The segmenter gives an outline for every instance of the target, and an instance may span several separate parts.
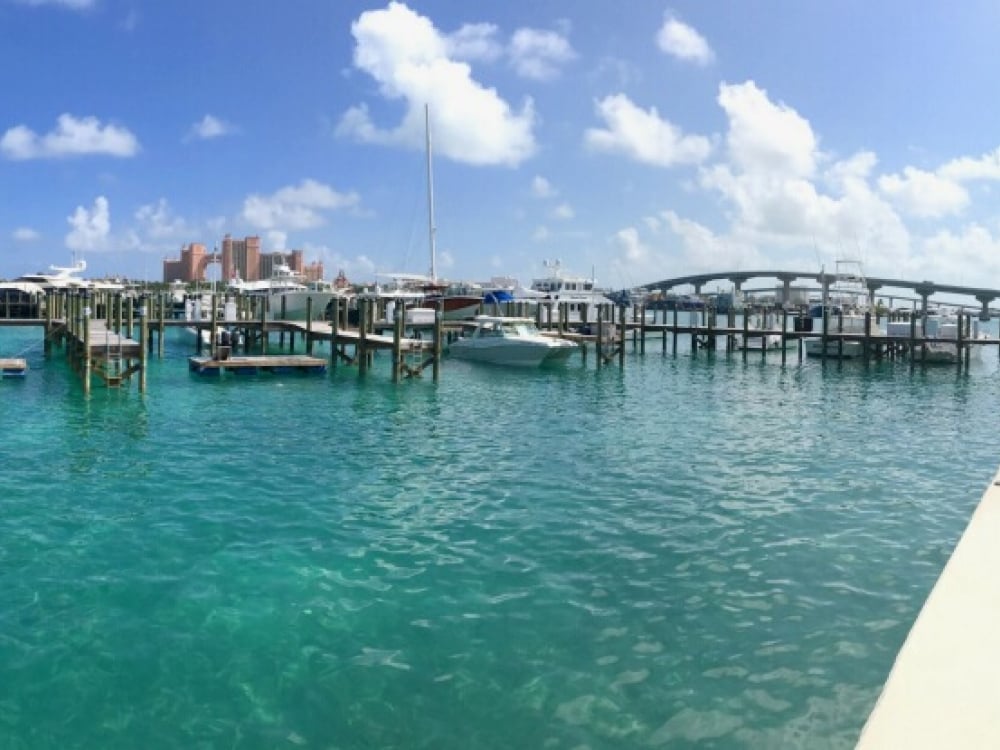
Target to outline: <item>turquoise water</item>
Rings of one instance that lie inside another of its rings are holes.
[[[343,366],[325,377],[199,379],[185,369],[189,343],[182,331],[171,334],[165,359],[151,361],[148,395],[97,388],[86,401],[59,353],[45,361],[39,349],[41,331],[0,330],[0,354],[26,351],[32,369],[24,381],[0,381],[0,666],[0,748],[395,748],[852,747],[913,619],[997,466],[995,422],[1000,386],[995,350],[969,368],[911,369],[903,363],[780,363],[778,357],[664,356],[652,337],[644,357],[629,351],[624,370],[574,361],[563,371],[513,372],[446,360],[437,385],[429,377],[393,386],[384,355],[365,379]]]

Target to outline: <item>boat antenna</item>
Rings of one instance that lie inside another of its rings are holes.
[[[431,282],[435,284],[437,280],[436,271],[436,256],[435,237],[436,231],[434,215],[433,181],[432,164],[432,148],[429,115],[429,105],[425,102],[425,132],[427,171],[428,199],[429,239],[430,260],[431,264],[430,269]]]

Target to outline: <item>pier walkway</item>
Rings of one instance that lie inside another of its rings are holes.
[[[861,750],[895,748],[938,750],[942,748],[1000,748],[1000,680],[997,676],[997,666],[1000,662],[1000,546],[1000,472],[984,494],[967,527],[905,640],[877,703],[862,732],[857,747]]]
[[[75,370],[79,374],[85,392],[89,392],[91,376],[97,376],[108,387],[117,387],[131,379],[132,375],[140,374],[140,391],[145,391],[146,381],[146,352],[141,342],[107,327],[106,321],[101,319],[91,320],[87,319],[67,328],[57,320],[52,330],[66,338],[68,356]]]

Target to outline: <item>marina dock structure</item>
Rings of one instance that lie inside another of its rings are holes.
[[[195,320],[177,317],[167,292],[125,292],[85,289],[49,291],[33,308],[19,301],[17,313],[34,312],[35,317],[1,317],[12,308],[0,299],[0,326],[37,326],[44,330],[43,345],[47,355],[53,345],[62,345],[87,394],[93,381],[114,388],[138,379],[140,392],[146,389],[147,357],[154,352],[163,357],[165,330],[179,326],[195,330],[195,355],[205,355],[201,332],[206,332],[209,361],[222,361],[217,352],[221,330],[237,334],[242,353],[234,345],[230,355],[269,356],[276,343],[278,353],[294,353],[297,339],[310,357],[317,342],[329,344],[329,370],[345,364],[367,373],[378,350],[391,352],[393,381],[419,376],[429,368],[437,380],[448,343],[462,332],[462,322],[445,322],[439,309],[432,323],[423,327],[406,324],[399,304],[391,315],[385,300],[355,299],[357,310],[348,315],[348,299],[337,299],[330,309],[314,312],[309,303],[304,320],[272,319],[266,298],[238,293],[212,295],[209,315]],[[623,368],[627,348],[644,355],[648,344],[659,339],[663,355],[678,355],[680,339],[686,338],[691,356],[721,352],[767,357],[805,357],[805,342],[811,342],[822,358],[839,358],[854,350],[866,359],[904,359],[914,364],[932,361],[928,353],[940,340],[924,332],[932,295],[939,293],[970,296],[977,304],[959,309],[956,335],[949,343],[958,354],[950,360],[963,367],[975,347],[996,346],[1000,353],[1000,337],[982,338],[975,336],[975,323],[992,315],[989,305],[1000,297],[1000,291],[879,278],[864,280],[871,301],[886,287],[913,290],[921,302],[910,310],[868,311],[863,326],[846,327],[844,314],[828,310],[819,321],[807,319],[802,308],[776,307],[764,311],[778,324],[768,328],[751,326],[751,313],[730,308],[721,316],[708,305],[680,316],[677,306],[646,309],[642,304],[607,304],[585,305],[571,318],[566,303],[514,301],[484,305],[481,312],[534,318],[543,332],[579,343],[584,358],[592,347],[598,368],[616,362]],[[726,279],[738,290],[748,278],[775,277],[788,289],[794,280],[814,280],[825,297],[837,276],[779,271],[746,271],[679,277],[646,284],[645,289],[662,291],[689,284],[699,290],[712,280]],[[264,363],[254,362],[255,371],[275,371]],[[219,371],[238,369],[232,363],[218,367]],[[880,329],[887,322],[894,322],[888,333]]]
[[[303,355],[243,356],[231,356],[227,347],[220,347],[223,351],[211,356],[189,357],[189,370],[204,375],[219,375],[229,372],[240,375],[265,373],[289,373],[320,374],[327,372],[327,364],[325,359]]]
[[[370,368],[376,351],[391,350],[393,380],[418,377],[429,367],[438,380],[445,333],[440,314],[429,330],[430,338],[406,337],[401,310],[393,321],[378,321],[374,301],[361,302],[361,324],[353,329],[346,326],[347,309],[338,310],[330,321],[313,320],[311,313],[302,321],[270,320],[261,305],[263,298],[239,295],[231,319],[212,315],[198,321],[170,317],[166,295],[145,295],[130,297],[120,293],[93,293],[83,290],[48,294],[36,310],[37,317],[0,318],[0,327],[36,327],[44,330],[43,345],[47,357],[53,346],[62,346],[73,370],[79,375],[85,395],[90,393],[93,380],[110,387],[121,387],[137,375],[141,393],[146,391],[147,357],[156,350],[163,357],[165,330],[180,327],[193,329],[196,354],[203,354],[202,330],[207,333],[209,356],[188,364],[193,371],[272,372],[321,371],[312,354],[316,342],[330,343],[330,366],[335,367],[340,363],[357,366],[362,374]],[[244,353],[255,352],[253,358],[238,357],[231,347],[223,358],[219,332],[240,331]],[[271,355],[271,336],[278,334],[278,348],[294,349],[297,336],[305,343],[307,359],[282,353]],[[22,358],[7,358],[8,370],[21,372]],[[321,359],[323,372],[328,363]],[[213,297],[212,310],[218,309]]]

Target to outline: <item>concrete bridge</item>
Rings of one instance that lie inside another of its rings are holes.
[[[729,281],[737,292],[747,280],[760,278],[776,278],[782,283],[785,299],[789,298],[793,282],[801,280],[815,281],[825,294],[832,284],[845,278],[843,274],[824,272],[807,272],[762,270],[758,271],[724,271],[671,278],[643,285],[646,290],[669,290],[678,286],[693,285],[696,294],[700,294],[703,286],[714,281]],[[872,304],[878,290],[886,288],[911,290],[922,299],[922,308],[926,310],[929,297],[941,293],[973,297],[981,306],[981,316],[988,317],[990,304],[1000,296],[1000,290],[935,283],[931,281],[912,281],[897,279],[869,277],[852,279],[861,283],[867,288]]]

